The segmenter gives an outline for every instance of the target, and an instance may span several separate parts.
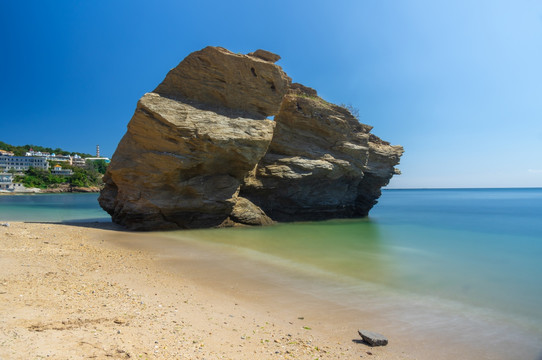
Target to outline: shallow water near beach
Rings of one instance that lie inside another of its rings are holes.
[[[439,331],[443,328],[455,328],[455,334],[463,332],[467,342],[476,333],[479,341],[509,347],[512,343],[530,350],[524,354],[533,358],[542,351],[542,189],[432,189],[428,190],[385,190],[378,204],[367,219],[284,224],[263,228],[239,228],[184,231],[169,235],[217,244],[225,251],[273,265],[316,280],[309,285],[307,281],[296,284],[312,293],[320,294],[352,308],[369,306],[395,315],[414,328]],[[505,346],[499,339],[505,336],[511,341]]]
[[[281,224],[264,228],[241,228],[186,231],[177,234],[226,245],[246,253],[307,271],[315,270],[341,277],[351,282],[365,282],[448,300],[453,300],[512,314],[542,327],[542,218],[542,189],[475,189],[471,190],[386,190],[368,219],[354,220],[338,220],[314,223]]]
[[[535,359],[542,350],[542,189],[467,189],[385,190],[378,204],[366,219],[284,224],[260,228],[239,228],[181,231],[162,234],[152,233],[147,236],[166,236],[176,241],[202,244],[219,252],[283,270],[293,276],[276,280],[352,308],[368,307],[400,320],[406,328],[442,331],[445,327],[464,334],[465,338],[457,340],[467,342],[476,333],[484,347],[497,346],[502,336],[507,336],[507,347],[518,346],[525,350],[523,354],[512,348],[513,353]],[[97,194],[0,196],[0,221],[110,221],[97,204]]]
[[[97,201],[98,193],[62,193],[60,194],[26,194],[8,195],[0,194],[0,221],[52,222],[111,222],[109,215],[101,209]]]

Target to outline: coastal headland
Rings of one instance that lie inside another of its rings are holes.
[[[177,242],[155,233],[134,233],[122,231],[112,223],[74,224],[70,225],[60,224],[14,222],[0,228],[0,359],[48,358],[61,359],[141,359],[358,359],[506,359],[511,355],[497,346],[466,341],[442,328],[419,332],[413,324],[385,311],[375,311],[371,305],[344,306],[310,291],[310,286],[299,287],[284,274],[262,265],[250,262],[190,241]],[[366,328],[386,334],[391,341],[387,347],[371,347],[361,341],[356,331],[361,328]],[[510,349],[512,353],[521,354],[521,349]]]

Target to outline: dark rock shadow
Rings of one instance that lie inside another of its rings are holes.
[[[206,111],[210,111],[223,116],[233,119],[240,118],[238,117],[257,120],[265,120],[267,116],[257,113],[253,112],[249,112],[245,110],[230,108],[226,106],[217,105],[204,103],[196,100],[190,99],[180,95],[175,96],[171,94],[167,94],[154,91],[152,92],[161,96],[161,97],[180,102],[191,106],[199,110]]]
[[[359,344],[364,345],[369,347],[373,347],[370,344],[365,341],[361,339],[352,339],[352,342],[356,344]]]
[[[133,232],[118,224],[108,221],[76,220],[78,221],[62,221],[58,222],[50,221],[52,222],[42,221],[24,221],[24,223],[35,224],[41,224],[48,225],[46,224],[57,225],[62,225],[96,229],[107,230],[122,232]]]

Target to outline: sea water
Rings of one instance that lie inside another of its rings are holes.
[[[451,311],[472,312],[498,321],[511,323],[529,333],[542,344],[542,188],[527,189],[460,189],[384,190],[382,196],[368,218],[363,219],[283,224],[265,227],[196,230],[167,233],[169,237],[201,242],[223,248],[234,253],[317,278],[331,280],[341,289],[362,293],[398,294],[413,301],[426,301]],[[110,221],[106,213],[99,208],[96,194],[61,194],[57,195],[34,195],[0,196],[0,221]]]
[[[542,351],[542,188],[517,189],[460,189],[386,190],[368,218],[363,219],[283,224],[260,228],[240,228],[197,230],[177,233],[179,237],[190,237],[199,241],[217,243],[237,253],[322,278],[332,279],[335,283],[351,290],[347,297],[351,298],[357,288],[360,292],[374,291],[388,296],[392,293],[407,297],[413,301],[430,303],[446,311],[450,310],[479,316],[504,323],[510,323],[539,339]]]
[[[6,195],[0,194],[0,222],[11,221],[44,222],[110,222],[111,220],[108,214],[100,208],[97,201],[98,193],[62,193],[60,194],[28,194]]]

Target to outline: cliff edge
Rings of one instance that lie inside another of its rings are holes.
[[[126,133],[118,145],[104,178],[105,185],[98,202],[112,217],[113,221],[134,230],[162,230],[225,226],[270,224],[274,221],[317,220],[322,219],[366,216],[380,195],[380,189],[388,183],[403,152],[402,146],[393,146],[370,133],[371,127],[360,123],[347,109],[327,102],[320,98],[315,90],[294,83],[275,62],[281,57],[265,50],[258,50],[247,55],[235,54],[221,47],[207,47],[188,56],[175,68],[169,72],[164,80],[153,92],[145,94],[139,101]]]

